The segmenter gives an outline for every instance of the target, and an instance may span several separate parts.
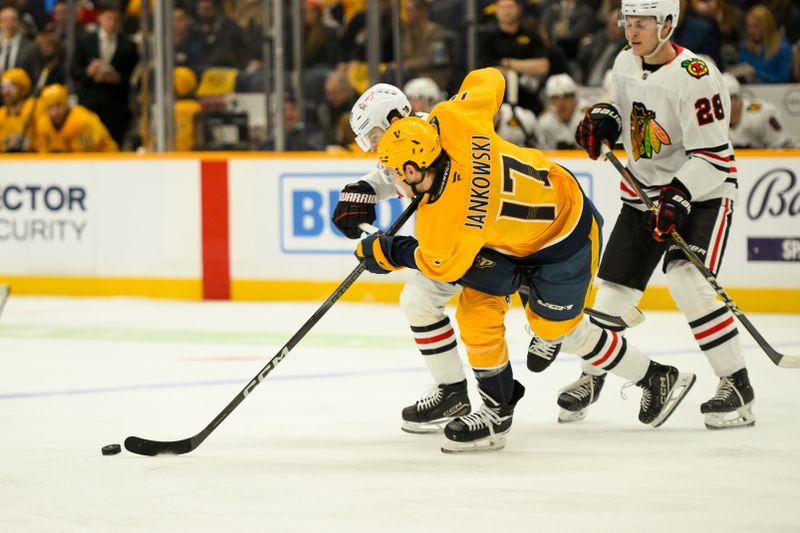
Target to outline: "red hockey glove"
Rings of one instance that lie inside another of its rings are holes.
[[[605,103],[599,103],[590,107],[575,132],[575,139],[577,144],[585,149],[591,159],[596,160],[601,154],[601,143],[607,143],[610,149],[614,147],[621,133],[621,117],[613,105]]]
[[[663,242],[665,237],[674,229],[679,231],[691,210],[691,197],[689,193],[680,181],[675,178],[671,183],[661,189],[658,206],[658,210],[655,215],[653,225],[653,236],[656,241]]]

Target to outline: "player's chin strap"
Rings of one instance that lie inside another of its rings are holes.
[[[670,232],[670,236],[686,257],[688,261],[696,267],[720,297],[725,305],[737,318],[775,365],[785,368],[800,368],[800,355],[786,355],[775,350],[764,338],[717,281],[715,276],[708,269],[703,262],[689,246],[682,236],[673,228]],[[653,211],[658,209],[654,202],[645,193],[629,171],[617,158],[611,151],[606,143],[601,143],[601,151],[621,175],[624,180],[642,201],[648,210]]]
[[[665,17],[665,21],[661,23],[657,23],[657,35],[658,43],[656,47],[650,53],[643,56],[643,60],[648,63],[652,60],[657,53],[661,50],[665,43],[668,43],[675,30],[675,25],[671,23],[671,27],[666,37],[661,38],[661,34],[663,26],[667,19]],[[672,17],[668,19],[672,22]]]

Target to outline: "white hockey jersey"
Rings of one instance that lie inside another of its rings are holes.
[[[757,99],[751,99],[743,98],[741,119],[738,125],[730,127],[730,139],[734,147],[753,148],[796,148],[800,147],[798,143],[783,126],[780,121],[777,108],[773,104]]]
[[[540,115],[539,123],[542,136],[541,150],[549,150],[573,148],[578,148],[575,139],[575,133],[578,126],[583,119],[589,104],[583,100],[579,100],[568,122],[563,122],[551,107]]]
[[[613,70],[612,98],[622,117],[622,140],[628,155],[628,167],[651,199],[657,201],[660,187],[677,178],[690,192],[692,202],[726,197],[735,199],[737,182],[734,154],[729,138],[730,96],[715,65],[706,63],[689,50],[673,45],[678,55],[653,72],[644,71],[641,57],[634,55],[630,49],[623,50],[617,57]],[[624,202],[640,209],[644,208],[642,203],[623,181],[620,194]]]
[[[503,103],[500,107],[494,118],[495,132],[503,139],[519,146],[523,146],[541,149],[542,141],[542,136],[536,116],[532,111],[518,106],[514,110],[510,103]]]

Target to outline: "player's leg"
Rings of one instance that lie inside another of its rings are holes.
[[[469,413],[471,408],[467,390],[467,383],[462,364],[458,351],[456,335],[449,317],[445,313],[445,307],[448,301],[461,290],[460,285],[433,281],[417,271],[404,287],[400,297],[400,304],[410,326],[413,337],[435,384],[413,404],[402,410],[402,430],[413,433],[424,433],[439,432],[453,417]]]
[[[715,291],[694,266],[686,260],[679,250],[670,250],[665,257],[667,280],[670,293],[687,320],[697,342],[710,364],[719,381],[715,395],[701,406],[701,412],[705,414],[705,425],[711,429],[720,429],[750,426],[756,424],[752,409],[754,393],[749,379],[734,317],[721,301],[717,299]],[[682,229],[682,234],[712,273],[717,274],[724,253],[732,215],[732,202],[728,200],[713,200],[692,205],[692,212]]]
[[[624,316],[638,303],[649,280],[663,253],[664,245],[653,240],[644,219],[644,213],[628,205],[623,205],[604,251],[598,274],[600,284],[593,307],[598,310],[614,316]],[[605,372],[600,368],[583,361],[581,365],[581,376],[559,391],[558,402],[560,407],[559,422],[571,422],[581,420],[585,417],[589,406],[598,399],[604,380]],[[609,334],[624,335],[624,328],[592,318],[592,323],[606,330]]]
[[[468,415],[456,418],[445,426],[446,441],[442,448],[444,452],[499,450],[505,446],[505,435],[510,429],[515,405],[524,394],[524,387],[514,380],[508,357],[508,349],[505,337],[504,318],[509,306],[507,297],[491,295],[465,286],[459,298],[457,314],[461,338],[478,382],[479,391],[483,402],[479,409]]]

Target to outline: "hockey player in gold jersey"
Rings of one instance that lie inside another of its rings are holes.
[[[611,335],[582,317],[600,254],[602,220],[571,173],[536,150],[518,147],[501,139],[493,130],[493,117],[501,105],[506,85],[500,71],[490,68],[470,72],[456,96],[434,107],[428,121],[412,116],[393,123],[378,146],[380,161],[408,191],[424,195],[417,214],[417,237],[372,235],[361,241],[356,253],[371,273],[386,273],[405,266],[417,269],[434,280],[461,284],[457,313],[460,332],[484,402],[476,412],[456,418],[446,426],[444,452],[453,452],[503,448],[515,406],[525,389],[513,379],[505,336],[504,318],[511,293],[528,292],[525,314],[538,339],[547,339],[546,344],[530,344],[527,367],[536,372],[546,369],[561,348],[637,384],[643,391],[639,420],[657,427],[665,421],[694,382],[694,376],[653,362],[623,338]]]
[[[192,151],[195,145],[195,134],[194,119],[196,114],[201,111],[201,107],[197,100],[192,97],[197,84],[196,74],[189,67],[176,67],[174,71],[174,89],[178,99],[174,104],[176,127],[175,136],[175,150],[180,151]]]
[[[0,151],[4,152],[21,151],[29,151],[35,130],[36,100],[28,97],[31,87],[31,80],[27,73],[22,68],[14,68],[4,72],[0,81],[0,88],[4,105],[0,109]]]
[[[80,105],[70,107],[68,103],[68,91],[63,85],[53,84],[43,89],[40,98],[44,110],[38,118],[35,140],[36,150],[40,152],[118,152],[118,147],[107,129],[96,114]]]

